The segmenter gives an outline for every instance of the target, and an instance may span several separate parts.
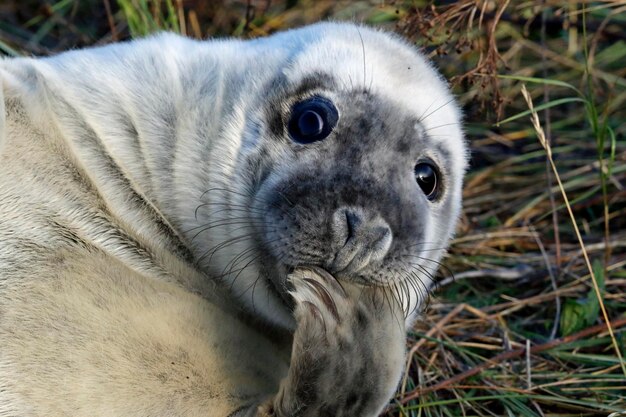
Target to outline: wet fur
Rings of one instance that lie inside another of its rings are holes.
[[[457,110],[443,82],[420,55],[399,39],[367,28],[341,24],[322,24],[256,41],[194,41],[167,34],[133,42],[72,52],[45,59],[5,59],[0,65],[0,416],[106,416],[351,415],[374,416],[391,396],[400,373],[402,358],[402,322],[410,324],[432,285],[432,276],[451,236],[460,208],[460,192],[466,157]],[[325,266],[334,243],[325,234],[330,213],[339,205],[366,206],[387,219],[394,231],[395,245],[383,261],[365,268],[359,277],[345,277],[346,297],[321,273],[308,272],[307,282],[298,268],[290,280],[288,269],[306,263]],[[328,140],[306,149],[296,146],[285,137],[284,125],[291,103],[313,92],[321,92],[337,102],[344,121],[334,134],[344,142]],[[444,195],[432,205],[425,200],[410,178],[415,159],[425,156],[435,161],[443,171]],[[355,392],[359,378],[370,381]],[[325,365],[317,374],[312,364]],[[388,122],[368,125],[368,119]],[[346,380],[341,387],[329,381]]]

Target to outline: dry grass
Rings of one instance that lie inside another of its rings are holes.
[[[466,181],[464,215],[436,296],[409,338],[409,367],[400,390],[386,416],[603,416],[626,409],[626,377],[622,358],[626,341],[626,122],[626,7],[623,1],[543,0],[461,0],[433,8],[424,1],[256,1],[144,0],[52,0],[48,3],[28,0],[4,0],[0,5],[0,49],[8,54],[46,54],[71,47],[105,43],[164,27],[196,37],[231,35],[253,37],[327,18],[354,20],[387,27],[413,40],[428,53],[451,80],[467,116],[467,131],[472,150],[472,168]],[[534,127],[527,101],[520,94],[524,82],[536,113]],[[544,138],[537,139],[538,126]]]

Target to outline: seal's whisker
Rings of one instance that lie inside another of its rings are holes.
[[[246,288],[237,297],[242,297],[252,288],[251,300],[253,306],[253,310],[256,311],[254,292],[259,281],[262,277],[261,274],[258,274],[256,279]],[[246,268],[253,262],[259,258],[255,258],[243,267],[242,270]],[[233,281],[231,285],[231,289],[239,275],[238,274]],[[264,286],[269,294],[269,285]],[[277,259],[277,262],[280,262],[282,260],[282,256]]]
[[[230,288],[230,291],[234,293],[234,287],[236,283],[237,280],[241,274],[247,267],[260,258],[261,258],[261,254],[258,254],[252,258],[245,266],[241,268],[234,278],[231,280],[229,288]],[[252,287],[252,283],[250,286],[243,290],[240,296],[242,296]],[[254,279],[253,283],[257,281],[255,280]]]
[[[212,278],[218,279],[222,279],[236,273],[243,271],[247,267],[248,267],[251,262],[247,263],[243,266],[238,268],[235,268],[239,263],[246,262],[253,256],[253,260],[258,258],[262,256],[261,254],[256,254],[248,252],[242,257],[243,253],[237,256],[241,258],[235,263],[237,264],[232,265],[228,271],[217,275],[212,275]]]
[[[405,312],[406,317],[409,317],[412,313],[413,312],[410,307],[412,303],[412,295],[410,278],[401,281],[400,282],[399,284],[403,292],[404,298],[406,299],[406,303]]]
[[[395,300],[402,308],[402,312],[404,317],[408,317],[408,310],[406,307],[406,303],[402,302],[403,298],[406,298],[404,289],[403,288],[404,283],[400,281],[393,281],[390,286],[392,291],[392,296]]]
[[[432,273],[428,270],[422,265],[417,263],[408,263],[413,267],[418,269],[421,271],[433,282],[436,280]]]
[[[257,212],[263,215],[263,211],[255,207],[251,202],[256,200],[266,204],[266,205],[271,206],[276,204],[260,195],[243,193],[238,191],[225,188],[214,187],[202,193],[199,200],[202,200],[206,194],[212,191],[215,191],[223,193],[228,193],[243,197],[251,203],[244,204],[236,203],[229,201],[210,201],[201,203],[196,209],[196,216],[198,208],[205,206],[218,205],[222,205],[229,208],[236,208],[234,207],[245,209],[251,212]],[[276,208],[280,208],[277,205]]]
[[[229,188],[223,187],[213,187],[203,192],[199,199],[202,200],[207,193],[214,191],[224,193],[228,193],[246,198],[247,199],[257,200],[266,203],[270,203],[270,201],[263,197],[256,194],[248,193],[243,192]]]
[[[402,308],[402,313],[404,317],[408,316],[405,304],[402,300],[404,298],[404,290],[402,287],[402,282],[394,280],[394,281],[390,283],[389,287],[391,291],[391,294],[394,299]]]
[[[418,121],[421,122],[424,120],[424,114],[426,114],[435,103],[437,101],[436,99],[432,101],[431,102],[422,113],[418,118]]]
[[[453,135],[439,134],[429,134],[428,137],[431,138],[449,139],[454,137]]]
[[[442,242],[434,242],[426,241],[423,241],[409,245],[406,246],[406,248],[413,248],[418,246],[435,244],[439,244]],[[428,250],[443,250],[448,248],[446,247],[436,247]]]
[[[251,299],[252,305],[252,309],[255,314],[256,314],[255,292],[257,284],[261,278],[261,274],[257,274],[257,278],[253,281],[252,288]],[[268,286],[265,287],[268,288]]]
[[[428,129],[424,129],[423,132],[427,132],[444,127],[451,126],[456,126],[460,124],[456,122],[452,122],[454,123],[447,123],[436,126],[430,127]]]
[[[210,222],[201,224],[192,228],[186,230],[185,233],[189,233],[195,230],[202,228],[210,228],[217,227],[230,224],[237,224],[237,222],[256,225],[266,223],[266,222],[262,220],[252,219],[248,216],[238,216],[234,217],[225,217],[210,221]]]
[[[427,116],[421,117],[420,117],[419,121],[421,122],[425,121],[428,117],[440,110],[444,108],[455,101],[455,100],[456,99],[452,98],[426,115]]]
[[[234,268],[240,263],[244,261],[250,257],[250,253],[254,253],[258,249],[253,246],[243,251],[238,255],[231,260],[226,266],[222,272],[224,272],[230,265],[230,269],[226,275],[232,274]],[[282,241],[282,238],[276,238],[265,243],[269,246],[276,242]]]
[[[400,288],[403,304],[403,308],[407,318],[412,312],[410,307],[412,303],[412,295],[418,292],[417,288],[413,282],[410,271],[403,270],[403,274],[397,273],[401,278],[397,282]]]
[[[208,189],[201,194],[199,198],[201,200],[207,194],[214,191],[220,192],[224,192],[233,194],[241,196],[246,198],[250,198],[253,196],[252,195],[226,187],[213,187]]]
[[[367,78],[366,71],[366,61],[365,44],[363,39],[362,34],[358,26],[356,26],[356,29],[360,40],[362,52],[363,68],[363,85],[365,88]]]
[[[414,269],[409,270],[411,271],[407,271],[409,279],[407,279],[407,282],[414,286],[415,286],[416,290],[422,297],[428,293],[428,289],[424,282],[424,281],[420,275],[419,271]],[[421,271],[426,273],[428,275],[427,271]]]
[[[195,219],[198,220],[197,215],[200,208],[207,206],[212,206],[223,207],[218,210],[214,211],[209,211],[209,216],[214,216],[219,213],[232,211],[235,212],[240,212],[247,213],[252,215],[256,215],[262,218],[267,214],[267,209],[262,209],[247,205],[241,205],[233,204],[226,202],[210,202],[201,204],[197,207],[194,213]],[[276,208],[284,214],[290,218],[294,218],[293,214],[278,205],[279,204],[275,203],[267,203],[267,206]]]
[[[205,231],[225,226],[234,226],[238,225],[249,226],[260,226],[267,225],[268,222],[260,220],[251,220],[248,218],[237,217],[235,218],[229,218],[221,219],[210,222],[203,225]],[[238,230],[236,229],[229,229],[232,230]]]
[[[276,203],[256,194],[250,194],[226,188],[214,187],[202,193],[200,200],[210,191],[216,191],[224,193],[228,193],[240,196],[252,201],[259,201],[269,206],[282,210]],[[247,205],[243,204],[233,203],[230,201],[226,202],[205,202],[210,205],[215,203],[224,205],[228,207],[235,207],[248,208],[251,212],[256,208],[251,204]],[[287,214],[288,212],[283,210],[283,212]],[[263,212],[259,212],[259,214],[263,214]]]
[[[239,236],[225,240],[219,244],[214,246],[206,251],[200,256],[198,258],[196,262],[201,263],[208,255],[209,257],[207,264],[210,264],[212,258],[215,253],[223,248],[249,238],[253,235],[247,234],[245,235]]]
[[[431,259],[418,256],[419,255],[409,255],[409,257],[414,257],[424,261],[436,264],[438,267],[444,269],[450,276],[454,277],[454,273],[453,272],[445,263]],[[412,265],[414,263],[408,262]]]
[[[232,290],[236,282],[239,277],[247,267],[257,260],[261,257],[261,254],[257,254],[257,255],[252,257],[239,271],[232,280],[230,286],[232,292]],[[247,290],[243,292],[245,293]]]
[[[210,264],[211,260],[213,256],[216,252],[236,243],[250,239],[255,237],[255,233],[246,233],[248,234],[241,235],[225,240],[219,244],[207,250],[203,255],[198,258],[198,262],[202,262],[206,257],[206,256],[210,254],[207,264]]]
[[[404,328],[404,312],[402,312],[402,317],[398,317],[397,310],[393,304],[398,302],[391,287],[386,287],[388,288],[383,289],[383,294],[384,298],[387,302],[388,306],[394,317],[398,325],[402,328]]]
[[[411,286],[413,292],[419,294],[421,298],[425,298],[428,293],[428,289],[419,275],[417,270],[413,268],[409,270],[400,267],[406,275],[404,282]],[[419,304],[415,302],[416,306]]]
[[[211,216],[224,211],[238,211],[254,213],[261,214],[261,215],[265,213],[263,210],[248,206],[244,205],[229,204],[222,202],[208,202],[198,205],[194,212],[194,218],[198,221],[198,211],[202,208],[210,206],[223,206],[224,208],[216,211],[210,212]]]
[[[264,222],[254,222],[249,220],[241,221],[232,221],[226,220],[222,223],[207,226],[205,225],[200,228],[189,241],[193,242],[199,235],[203,233],[219,227],[237,225],[242,225],[239,228],[229,229],[230,232],[241,230],[243,228],[249,228],[254,229],[255,225],[260,227],[268,225]],[[252,236],[253,232],[249,235]]]
[[[229,275],[233,273],[233,269],[241,262],[245,262],[250,256],[259,255],[254,246],[252,246],[242,251],[236,256],[233,257],[225,266],[222,270],[220,277],[224,277]],[[241,269],[245,269],[245,267]],[[225,271],[228,270],[228,272]]]

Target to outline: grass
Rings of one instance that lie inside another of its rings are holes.
[[[626,6],[620,0],[545,0],[509,1],[463,0],[432,8],[423,1],[308,1],[304,0],[204,2],[197,0],[65,0],[43,3],[32,0],[8,0],[0,3],[0,51],[7,55],[41,54],[139,36],[163,28],[198,37],[234,35],[249,38],[327,18],[355,20],[397,31],[413,41],[433,59],[449,79],[465,111],[467,136],[472,149],[472,167],[466,179],[464,214],[442,275],[440,286],[423,318],[408,335],[409,367],[397,395],[385,415],[413,417],[466,416],[602,416],[626,410],[626,372],[623,359],[626,342],[626,36]],[[525,84],[528,100],[521,94]]]

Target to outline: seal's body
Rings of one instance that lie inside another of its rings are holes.
[[[346,24],[321,24],[253,41],[193,41],[172,35],[68,53],[45,59],[10,59],[0,63],[0,416],[322,416],[375,416],[392,394],[402,367],[403,326],[410,323],[432,284],[432,276],[450,238],[460,207],[460,188],[466,159],[457,110],[440,78],[412,48],[388,34]]]

